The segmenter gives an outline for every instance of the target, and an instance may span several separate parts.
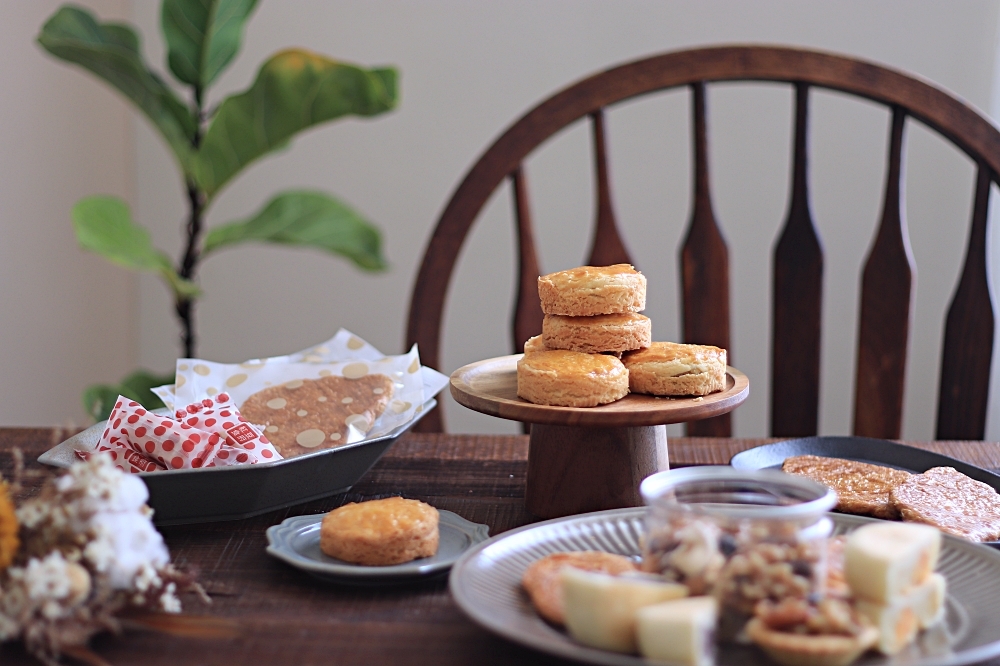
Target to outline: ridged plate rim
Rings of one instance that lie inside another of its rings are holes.
[[[520,578],[525,568],[533,561],[552,552],[592,549],[630,556],[637,555],[645,507],[597,512],[555,519],[518,528],[492,538],[467,551],[452,568],[449,580],[450,591],[458,607],[480,626],[511,641],[557,656],[605,666],[648,666],[649,662],[637,656],[620,654],[583,646],[544,622],[534,611],[520,587]],[[956,624],[950,653],[901,659],[868,656],[856,662],[857,666],[904,663],[908,666],[956,666],[983,661],[1000,655],[1000,615],[992,610],[1000,595],[1000,551],[945,535],[939,569],[948,579],[948,628]],[[742,648],[720,648],[718,664],[773,664],[761,653]],[[830,513],[837,532],[850,531],[875,519]],[[968,642],[983,633],[990,635],[989,640]]]

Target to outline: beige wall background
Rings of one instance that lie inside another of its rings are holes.
[[[263,0],[249,26],[242,52],[210,94],[210,102],[249,86],[261,61],[282,47],[299,46],[367,65],[392,63],[401,69],[402,104],[391,116],[324,125],[297,139],[288,150],[255,164],[221,195],[209,215],[210,226],[246,216],[283,188],[315,187],[339,194],[381,226],[392,270],[373,277],[321,253],[259,246],[229,250],[204,264],[201,280],[207,294],[198,312],[202,356],[222,361],[283,353],[311,345],[345,325],[389,353],[401,352],[410,287],[432,225],[465,171],[505,126],[555,90],[598,69],[649,54],[696,45],[742,42],[791,44],[857,55],[924,76],[990,113],[999,110],[996,61],[1000,2],[971,2],[668,2],[557,0],[504,3]],[[117,378],[136,362],[157,370],[171,368],[179,345],[166,291],[153,277],[133,278],[74,248],[67,212],[76,198],[100,190],[126,195],[160,247],[178,254],[184,198],[172,162],[157,136],[99,83],[47,58],[31,41],[55,3],[0,0],[18,18],[0,27],[0,44],[16,55],[2,60],[0,80],[9,94],[0,99],[0,221],[3,231],[4,326],[0,422],[30,424],[82,419],[77,394],[90,380]],[[735,413],[737,435],[766,434],[769,357],[768,257],[787,204],[793,95],[787,86],[728,84],[709,88],[713,201],[733,260],[734,362],[752,378],[751,399]],[[889,117],[880,107],[816,90],[812,98],[812,209],[827,252],[821,433],[847,434],[851,423],[859,271],[880,212]],[[609,111],[611,166],[617,213],[636,263],[650,278],[648,313],[661,340],[678,336],[677,253],[690,208],[688,92],[674,91],[621,105]],[[916,123],[908,123],[907,209],[918,275],[904,437],[932,438],[943,312],[957,279],[970,215],[973,169],[967,159]],[[442,371],[510,350],[509,309],[514,287],[510,193],[504,186],[493,198],[469,238],[449,296]],[[585,255],[592,212],[589,129],[579,124],[551,140],[527,162],[544,272],[577,266]],[[140,26],[149,60],[164,68],[156,2],[85,2],[104,16],[127,14]],[[448,404],[449,424],[454,431],[515,432],[513,425]],[[988,434],[1000,440],[996,386]],[[113,361],[111,347],[127,350]]]

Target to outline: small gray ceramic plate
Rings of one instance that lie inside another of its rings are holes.
[[[390,446],[438,403],[430,398],[412,421],[381,437],[268,463],[227,467],[169,470],[139,474],[149,490],[148,504],[154,511],[153,521],[159,525],[176,525],[241,519],[344,492],[360,480]],[[94,451],[106,425],[106,421],[94,425],[39,456],[40,463],[66,468],[77,460],[75,450]]]
[[[519,583],[524,571],[532,562],[551,553],[565,551],[598,550],[629,556],[638,555],[645,508],[630,508],[592,513],[552,520],[503,533],[470,550],[453,566],[448,585],[457,604],[468,616],[483,627],[507,639],[553,655],[589,663],[616,666],[649,666],[649,662],[637,656],[609,652],[584,646],[542,620],[533,609]],[[922,634],[915,643],[890,660],[868,652],[855,665],[957,666],[987,660],[1000,654],[1000,613],[996,613],[996,601],[1000,596],[1000,552],[945,535],[938,569],[947,579],[946,620]],[[757,648],[727,645],[720,647],[716,662],[720,666],[774,666]],[[837,534],[848,532],[875,519],[830,513]]]
[[[389,584],[427,577],[447,571],[461,555],[473,546],[488,539],[488,526],[471,522],[449,511],[439,510],[439,548],[434,556],[392,566],[360,566],[326,556],[320,549],[320,528],[324,514],[291,517],[267,529],[268,546],[267,553],[318,578],[333,582],[353,584]]]

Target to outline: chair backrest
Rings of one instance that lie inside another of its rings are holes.
[[[937,439],[983,439],[985,427],[994,323],[986,266],[987,216],[990,186],[1000,172],[1000,133],[986,118],[952,95],[921,80],[875,64],[842,56],[799,49],[757,46],[737,46],[687,50],[654,56],[606,70],[564,89],[536,106],[505,131],[470,169],[445,208],[429,242],[413,291],[407,329],[408,344],[419,343],[423,361],[439,368],[442,315],[448,285],[463,241],[486,201],[506,177],[512,181],[519,246],[519,288],[513,316],[514,342],[518,352],[526,339],[541,332],[542,315],[536,289],[538,270],[523,162],[538,145],[569,124],[589,115],[592,124],[597,200],[596,221],[588,265],[631,262],[617,229],[606,168],[604,108],[643,94],[683,86],[693,90],[694,196],[690,221],[680,252],[683,340],[730,348],[729,267],[727,246],[713,214],[708,173],[705,87],[710,82],[751,80],[789,83],[795,87],[796,101],[791,194],[787,218],[774,249],[773,261],[773,350],[771,400],[771,433],[776,436],[816,435],[818,419],[823,250],[810,213],[807,185],[809,98],[810,87],[831,89],[884,104],[892,111],[887,176],[881,220],[863,269],[853,429],[856,435],[898,439],[901,431],[906,356],[913,298],[913,261],[901,199],[901,159],[906,116],[916,119],[964,151],[977,165],[972,221],[962,275],[948,310],[942,355],[936,434]],[[688,435],[731,435],[729,416],[688,424]],[[423,430],[444,429],[439,409],[420,422]]]

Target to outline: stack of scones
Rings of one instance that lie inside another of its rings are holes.
[[[723,390],[725,386],[726,350],[715,347],[651,341],[651,320],[639,313],[646,307],[646,278],[627,263],[603,267],[586,266],[538,277],[539,295],[544,316],[542,335],[531,338],[525,344],[523,357],[517,364],[518,396],[535,404],[575,407],[591,407],[616,401],[631,392],[662,396],[699,396]]]

